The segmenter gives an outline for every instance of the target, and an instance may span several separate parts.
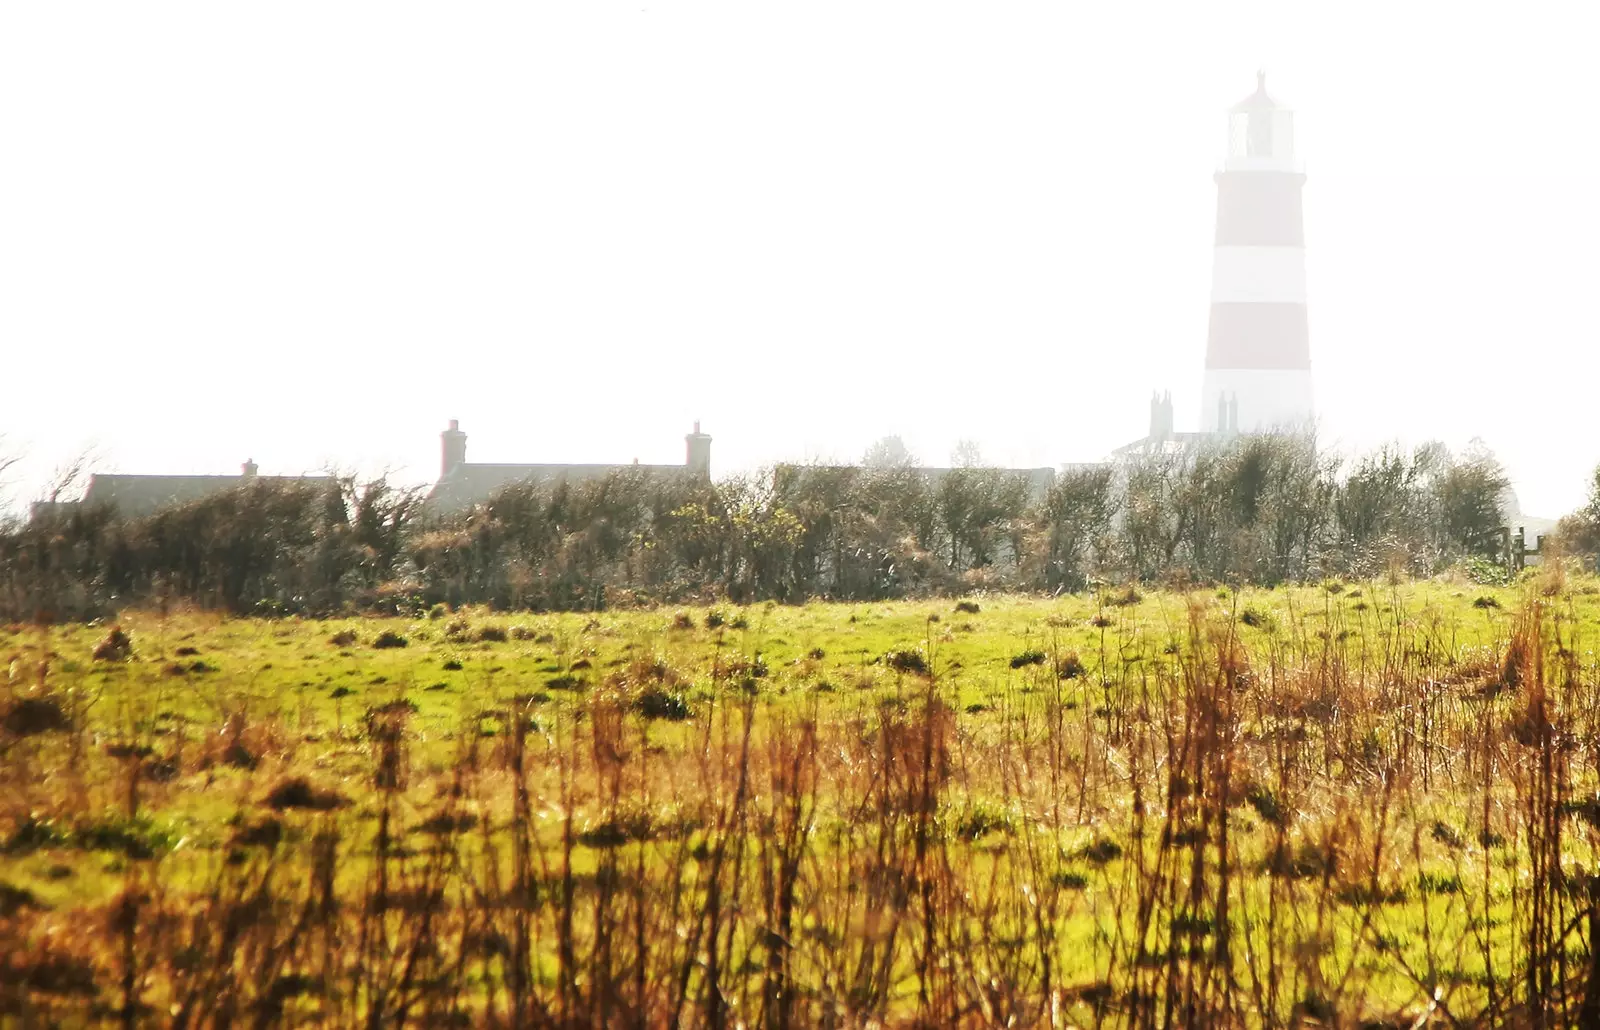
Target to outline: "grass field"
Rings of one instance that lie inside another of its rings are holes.
[[[199,612],[125,613],[126,649],[106,625],[0,629],[9,678],[0,699],[0,1020],[134,1025],[871,1026],[1561,1025],[1585,1015],[1600,806],[1600,584],[1548,573],[1495,590],[1460,582],[1330,584],[1274,591],[1114,592],[1080,596],[542,615],[438,611],[417,619],[243,621]]]

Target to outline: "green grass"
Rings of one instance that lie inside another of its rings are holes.
[[[1462,1022],[1505,1020],[1527,1001],[1529,966],[1579,986],[1587,974],[1584,877],[1598,864],[1586,799],[1600,797],[1595,639],[1600,593],[1589,579],[1490,588],[1447,582],[1026,598],[983,596],[976,612],[942,601],[556,614],[457,612],[416,619],[259,620],[128,611],[131,661],[93,661],[106,626],[0,628],[7,711],[26,698],[57,704],[71,728],[0,736],[0,939],[16,943],[0,1010],[63,1019],[135,1005],[215,1019],[226,1004],[341,1026],[378,1008],[391,1020],[486,1022],[519,1006],[588,1019],[772,1024],[781,1008],[805,1026],[827,1011],[901,1022],[1048,1025],[1050,1019],[1146,1024],[1153,1000],[1184,993],[1193,1025],[1281,1023],[1327,1010],[1340,1019],[1414,1017],[1438,987],[1445,1010]],[[274,809],[268,798],[300,779],[321,807]],[[1529,714],[1542,676],[1553,733],[1544,741]],[[82,971],[93,990],[61,988],[45,959]],[[338,862],[318,873],[318,839],[336,843]],[[783,883],[793,888],[786,930],[777,929]],[[522,959],[481,940],[527,941]],[[197,927],[239,924],[232,943]],[[312,904],[322,888],[340,900],[336,912]],[[286,979],[317,970],[317,990]]]

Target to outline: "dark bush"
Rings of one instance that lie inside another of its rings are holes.
[[[6,731],[15,736],[24,737],[49,732],[65,731],[71,729],[71,722],[61,704],[51,697],[29,697],[16,700],[5,708],[0,720]]]
[[[133,650],[131,638],[118,626],[113,626],[106,635],[97,643],[92,656],[95,661],[125,661],[132,657]]]
[[[642,690],[635,699],[634,704],[637,711],[647,719],[660,719],[668,721],[681,721],[690,718],[692,710],[687,700],[680,693],[657,686]]]
[[[1079,857],[1095,865],[1104,865],[1121,857],[1124,849],[1115,841],[1102,837],[1083,848],[1079,853]]]
[[[1046,661],[1047,657],[1043,651],[1035,649],[1030,649],[1013,656],[1010,660],[1010,668],[1019,669],[1029,666],[1042,664]]]
[[[1247,790],[1245,798],[1263,821],[1276,826],[1286,825],[1286,815],[1275,794],[1264,786],[1254,785]]]
[[[292,777],[281,781],[266,795],[263,803],[277,810],[296,809],[327,811],[341,807],[349,802],[338,792],[315,788],[305,777]]]
[[[881,660],[889,667],[898,672],[925,675],[929,672],[925,656],[920,651],[910,650],[899,650],[886,653]]]

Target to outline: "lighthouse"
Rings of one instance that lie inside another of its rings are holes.
[[[1264,74],[1259,74],[1256,91],[1231,109],[1228,153],[1222,170],[1216,173],[1217,211],[1209,328],[1201,411],[1203,430],[1214,433],[1248,432],[1309,427],[1314,416],[1306,296],[1302,202],[1303,174],[1294,156],[1292,112],[1267,95]]]

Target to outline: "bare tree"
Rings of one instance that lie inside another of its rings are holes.
[[[874,469],[897,469],[910,467],[916,465],[916,458],[908,449],[899,435],[888,435],[873,443],[866,451],[862,460],[863,466]]]
[[[50,476],[46,491],[46,499],[53,504],[85,487],[88,481],[98,468],[104,465],[104,458],[98,447],[93,445],[82,449],[70,458],[57,465]]]
[[[969,439],[962,439],[957,443],[950,456],[951,465],[956,468],[979,468],[985,466],[980,446],[976,441]]]
[[[7,491],[10,485],[8,475],[22,460],[22,449],[0,434],[0,526],[4,526],[13,515],[9,511]]]

